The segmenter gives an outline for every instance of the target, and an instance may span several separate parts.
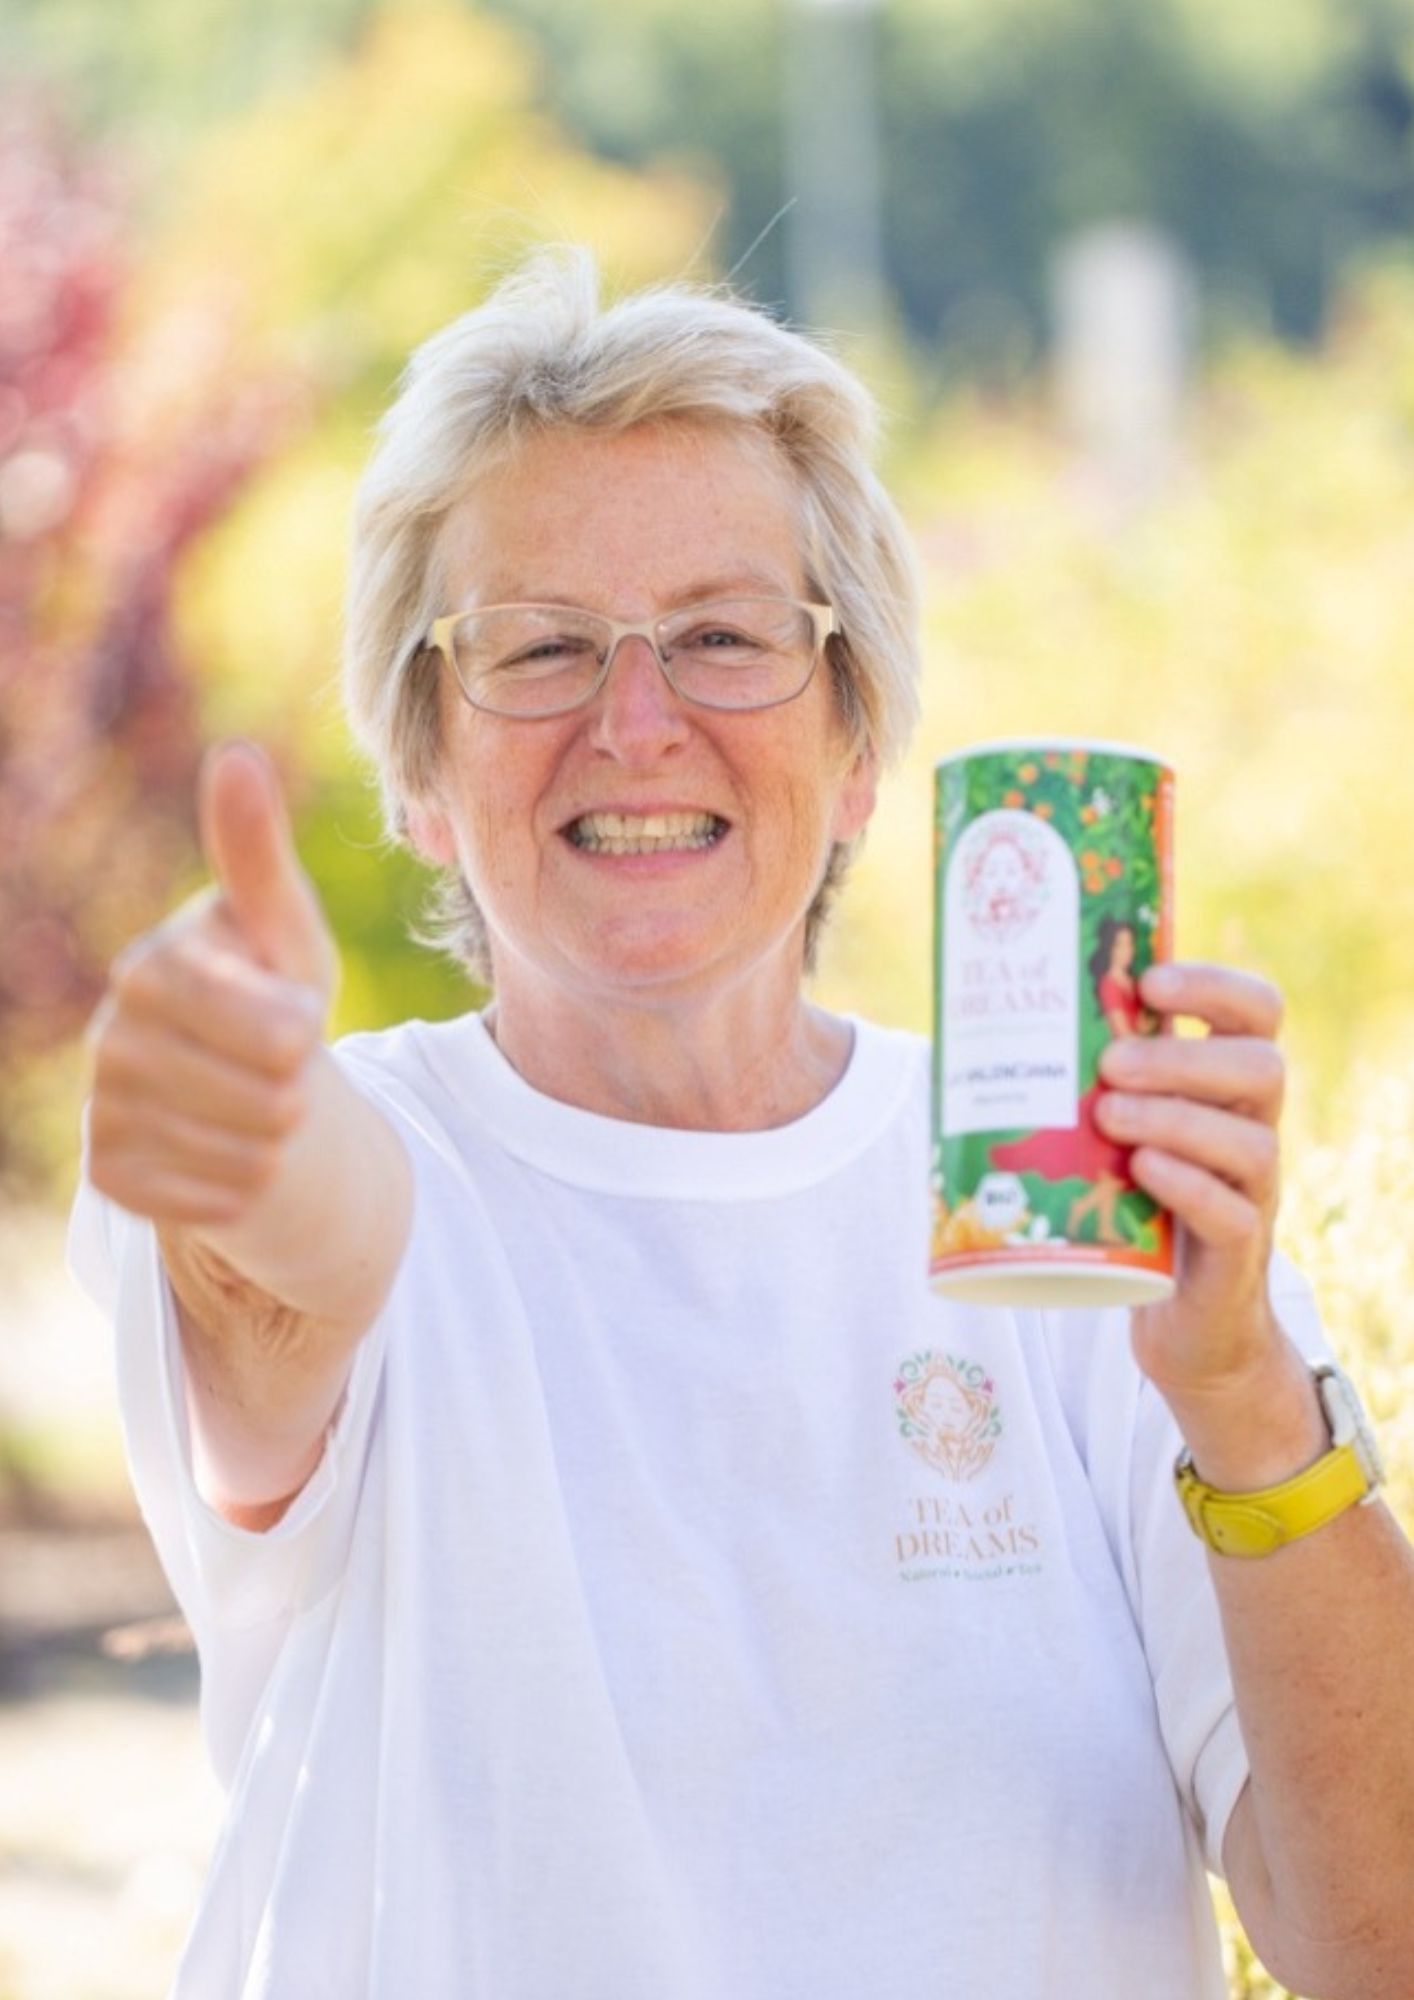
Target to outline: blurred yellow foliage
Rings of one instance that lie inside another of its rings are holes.
[[[1414,1238],[1397,1221],[1414,1185],[1414,1061],[1397,1068],[1359,1064],[1341,1095],[1335,1125],[1340,1136],[1325,1144],[1310,1143],[1294,1150],[1289,1162],[1282,1211],[1282,1241],[1314,1287],[1339,1350],[1354,1363],[1380,1434],[1390,1471],[1389,1499],[1409,1531],[1414,1534],[1414,1339],[1410,1335],[1408,1302],[1414,1295]]]
[[[1357,1056],[1407,1056],[1414,974],[1414,872],[1406,865],[1408,769],[1414,746],[1414,681],[1407,640],[1414,623],[1414,275],[1394,271],[1357,287],[1323,354],[1298,356],[1266,344],[1227,354],[1210,369],[1195,399],[1181,467],[1160,499],[1118,518],[1040,403],[1001,407],[959,398],[899,466],[928,574],[926,709],[918,744],[884,796],[825,958],[823,998],[922,1027],[928,1022],[930,982],[931,763],[967,742],[1036,732],[1130,740],[1164,752],[1178,770],[1178,950],[1262,969],[1284,988],[1301,1111],[1313,1130],[1331,1135],[1336,1086]]]
[[[147,361],[129,372],[129,393],[142,422],[179,432],[200,380],[276,361],[306,380],[313,414],[307,433],[256,481],[187,566],[180,610],[182,632],[202,671],[211,730],[283,735],[300,722],[300,763],[318,776],[346,770],[334,692],[350,499],[377,420],[414,345],[468,308],[537,240],[590,241],[613,285],[632,287],[685,269],[711,226],[714,199],[700,181],[618,169],[575,147],[538,109],[534,52],[507,26],[465,8],[429,1],[371,14],[353,50],[300,90],[267,97],[201,145],[151,251],[129,334],[134,353]],[[192,327],[192,350],[174,353],[172,327]],[[169,329],[158,353],[143,338],[152,326]]]
[[[436,326],[475,303],[492,275],[534,239],[593,240],[607,268],[628,284],[643,282],[687,260],[711,213],[702,184],[626,171],[596,160],[563,136],[537,109],[535,55],[518,34],[489,16],[437,0],[425,4],[371,13],[351,52],[297,92],[269,96],[204,144],[188,170],[183,198],[172,209],[154,297],[205,287],[219,270],[249,337],[302,353],[349,385],[370,362],[400,366],[408,350]],[[368,385],[377,403],[392,383]]]

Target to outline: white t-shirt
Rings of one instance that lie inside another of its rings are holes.
[[[152,1229],[85,1190],[71,1228],[74,1268],[116,1318],[121,1405],[139,1501],[201,1651],[203,1728],[231,1807],[174,1991],[191,2000],[945,2000],[1218,2000],[1224,1988],[1206,1878],[1246,1771],[1206,1563],[1172,1491],[1172,1420],[1132,1363],[1124,1313],[1024,1314],[946,1304],[926,1284],[928,1059],[920,1040],[858,1022],[847,1074],[817,1109],[788,1127],[747,1134],[684,1132],[604,1119],[538,1095],[512,1070],[476,1016],[347,1039],[339,1058],[396,1121],[416,1170],[414,1235],[388,1304],[365,1342],[322,1465],[284,1520],[263,1537],[233,1528],[204,1505],[191,1483],[175,1321]],[[1297,1344],[1321,1346],[1309,1295],[1285,1266],[1273,1286]]]

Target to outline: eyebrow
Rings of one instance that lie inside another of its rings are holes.
[[[760,595],[794,598],[796,586],[777,573],[751,568],[743,568],[698,579],[669,595],[663,604],[666,612],[694,603],[740,595]],[[553,605],[568,609],[593,609],[560,592],[538,590],[527,584],[508,582],[480,601],[485,604],[527,603]]]

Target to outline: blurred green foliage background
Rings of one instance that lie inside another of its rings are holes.
[[[1285,1239],[1316,1281],[1336,1339],[1367,1379],[1392,1452],[1397,1504],[1414,1520],[1414,1346],[1404,1325],[1414,1262],[1399,1216],[1414,1182],[1414,885],[1408,829],[1414,710],[1414,0],[887,0],[869,15],[877,87],[885,321],[845,348],[882,397],[887,474],[913,525],[928,579],[925,724],[879,813],[828,940],[818,987],[825,1002],[922,1028],[928,1024],[931,762],[971,739],[1036,731],[1127,739],[1161,750],[1178,769],[1179,951],[1259,966],[1286,990],[1293,1071]],[[459,1009],[474,998],[456,972],[405,941],[425,883],[412,862],[383,851],[370,786],[344,743],[335,682],[349,496],[409,348],[474,301],[536,240],[591,241],[615,290],[667,275],[722,276],[775,308],[785,299],[791,181],[780,104],[813,9],[761,0],[614,0],[126,0],[2,0],[0,20],[0,1184],[19,1216],[71,1186],[84,1070],[80,1032],[114,952],[200,879],[190,792],[200,744],[227,731],[258,734],[286,774],[303,851],[345,951],[340,1029]],[[1107,495],[1058,408],[1051,363],[1048,271],[1071,231],[1120,217],[1159,224],[1187,257],[1200,291],[1195,364],[1167,472],[1139,498]],[[1230,1933],[1234,1993],[1271,1992]]]

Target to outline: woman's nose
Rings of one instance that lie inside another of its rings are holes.
[[[649,641],[639,634],[622,637],[610,659],[606,679],[592,703],[592,738],[596,746],[618,757],[636,760],[651,759],[685,739],[690,727],[682,699],[673,690]]]

